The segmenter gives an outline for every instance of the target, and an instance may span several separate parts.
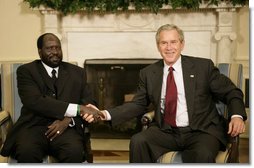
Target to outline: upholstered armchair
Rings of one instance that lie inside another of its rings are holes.
[[[216,159],[216,163],[239,163],[239,136],[235,137],[230,137],[229,135],[229,142],[226,151],[220,151],[217,156]],[[241,89],[242,85],[242,83],[243,71],[242,73],[243,68],[241,64],[234,64],[236,63],[229,64],[225,63],[221,63],[217,65],[217,66],[222,74],[226,75],[227,76],[233,81],[235,85]],[[157,162],[162,163],[182,163],[181,152],[179,151],[172,151],[167,153],[166,153],[160,157],[157,161]],[[143,127],[143,129],[148,129],[149,125],[153,120],[154,116],[154,112],[148,112],[143,116],[141,120]],[[217,108],[220,114],[227,118],[227,110],[226,105],[225,105],[221,102],[217,104]]]

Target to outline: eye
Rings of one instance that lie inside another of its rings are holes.
[[[160,41],[160,45],[167,45],[168,43],[164,41],[162,41],[161,43]]]
[[[172,41],[171,40],[171,44],[177,44],[179,42],[176,40]]]

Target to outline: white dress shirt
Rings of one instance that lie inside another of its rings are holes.
[[[189,125],[189,121],[188,117],[187,106],[185,95],[184,85],[183,78],[182,67],[181,60],[180,57],[172,67],[174,68],[173,74],[177,89],[177,100],[176,119],[176,126],[179,127],[184,127]],[[166,90],[167,80],[169,66],[164,62],[163,74],[163,78],[161,94],[161,112],[164,113],[165,105]]]

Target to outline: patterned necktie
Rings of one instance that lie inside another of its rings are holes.
[[[52,82],[55,90],[55,93],[57,93],[57,89],[56,84],[57,79],[56,75],[56,71],[54,68],[51,73],[52,73],[52,77],[50,78],[52,78]]]
[[[165,106],[164,119],[165,123],[170,125],[171,126],[176,127],[176,120],[175,122],[176,116],[177,98],[177,89],[174,78],[173,73],[173,67],[170,67],[169,69],[169,73],[167,79],[166,95]]]
[[[57,79],[56,74],[56,70],[54,68],[51,73],[52,73],[52,79],[54,86],[55,84]]]

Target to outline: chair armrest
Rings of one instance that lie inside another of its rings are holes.
[[[6,111],[1,111],[0,114],[0,125],[1,125],[5,122],[10,118],[10,114]]]
[[[2,142],[4,142],[6,138],[7,132],[8,134],[9,129],[12,125],[12,122],[11,117],[9,113],[10,112],[5,111],[1,111],[0,114],[0,124],[1,134]]]
[[[230,163],[239,163],[239,138],[240,140],[239,134],[238,136],[232,137],[230,137],[230,143],[231,145],[229,153],[228,160],[227,162]]]
[[[143,130],[146,129],[147,129],[147,128],[152,121],[153,121],[154,117],[154,111],[150,111],[152,112],[148,112],[143,115],[141,119],[141,123],[142,123]]]

